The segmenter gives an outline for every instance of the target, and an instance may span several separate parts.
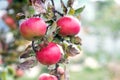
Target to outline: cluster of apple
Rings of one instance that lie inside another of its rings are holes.
[[[60,1],[62,8],[63,11],[61,12],[58,11],[55,6],[54,0],[50,0],[50,2],[45,0],[28,0],[30,1],[30,5],[32,5],[36,12],[37,10],[38,14],[26,15],[25,13],[24,18],[26,17],[20,24],[19,29],[22,36],[27,40],[32,41],[32,44],[30,45],[35,54],[32,56],[35,56],[36,60],[42,64],[48,66],[49,71],[49,75],[48,73],[44,73],[40,75],[39,80],[62,80],[63,76],[64,78],[64,80],[68,80],[66,76],[66,65],[68,62],[68,58],[71,57],[72,57],[80,53],[81,49],[80,47],[81,43],[81,40],[79,36],[76,35],[80,32],[81,26],[80,22],[77,18],[84,8],[85,7],[81,7],[75,10],[72,6],[74,2],[74,0],[68,0],[66,5],[62,0],[60,0]],[[49,69],[49,66],[55,66],[51,68],[53,69]],[[64,70],[62,67],[60,66],[64,66]],[[28,54],[29,52],[28,50],[28,52],[26,51]],[[21,16],[22,18],[22,15]]]
[[[48,34],[46,34],[49,27],[48,27],[46,22],[41,18],[36,17],[32,17],[30,18],[29,18],[22,22],[19,29],[21,34],[25,39],[33,41],[39,38],[40,39],[44,38]],[[48,41],[46,45],[46,42],[39,44],[40,48],[39,50],[35,51],[36,55],[36,58],[41,64],[46,65],[51,65],[56,64],[61,60],[62,56],[63,56],[61,51],[59,47],[57,46],[60,45],[56,42],[54,42],[54,38],[52,41]],[[56,26],[59,30],[60,31],[56,34],[58,35],[64,38],[64,37],[69,36],[74,36],[79,33],[81,25],[80,24],[79,20],[76,18],[72,16],[64,15],[66,16],[63,16],[56,21]],[[42,74],[39,79],[40,80],[49,80],[50,77],[51,79],[52,80],[58,80],[55,75]],[[64,73],[63,69],[62,69],[58,67],[58,72],[62,73],[62,74]],[[55,38],[56,38],[56,36],[52,37]],[[55,32],[54,30],[53,35]]]

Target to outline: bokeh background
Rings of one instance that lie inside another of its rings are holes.
[[[82,41],[82,50],[81,54],[78,55],[73,58],[70,58],[70,63],[68,66],[70,75],[70,80],[120,80],[120,0],[75,0],[73,7],[76,9],[80,7],[85,5],[85,9],[84,10],[80,15],[80,20],[82,25],[81,27],[81,31],[78,35],[81,37]],[[5,61],[9,62],[7,63],[15,62],[14,60],[19,60],[19,57],[14,54],[18,54],[24,50],[26,46],[29,42],[25,40],[21,37],[20,36],[18,29],[20,21],[16,19],[16,14],[19,12],[23,12],[23,11],[27,14],[31,13],[33,15],[34,11],[32,7],[27,7],[27,0],[0,0],[0,59],[3,58],[3,50],[4,48],[6,54],[9,53],[10,55],[4,55],[4,58],[8,57]],[[46,71],[46,68],[40,64],[38,64],[38,65],[34,67],[24,71],[24,75],[20,77],[15,79],[16,80],[36,80],[40,73]],[[6,14],[11,16],[15,21],[15,26],[18,28],[12,29],[11,29],[9,25],[7,25],[3,19],[3,18]],[[2,73],[3,70],[4,72],[4,67],[1,66],[1,64],[5,64],[0,62],[0,76]],[[59,10],[61,9],[59,5],[59,0],[55,0],[56,6]],[[7,80],[13,80],[10,75],[9,75]],[[15,57],[17,58],[10,62],[9,61],[14,58]],[[68,1],[66,0],[62,0],[66,3]],[[9,60],[9,56],[12,54],[12,56]],[[3,45],[2,41],[3,42],[5,43]]]

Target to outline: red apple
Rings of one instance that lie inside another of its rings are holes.
[[[44,47],[38,51],[36,53],[36,57],[37,59],[41,64],[48,65],[56,64],[58,61],[59,63],[59,61],[61,58],[61,52],[59,48],[56,43],[51,42],[49,43],[48,44],[46,47]]]
[[[9,28],[14,29],[16,29],[17,26],[14,20],[11,16],[5,15],[3,17],[3,21],[7,24]]]
[[[24,71],[20,69],[17,69],[16,72],[16,76],[19,77],[23,76],[24,75]]]
[[[64,69],[63,68],[59,66],[57,69],[57,72],[62,75],[65,73]]]
[[[0,59],[0,65],[3,63],[1,57]]]
[[[23,37],[28,40],[33,40],[35,38],[44,36],[46,32],[47,26],[43,19],[39,18],[31,17],[33,18],[30,18],[24,21],[20,26],[20,32]]]
[[[10,5],[13,1],[14,0],[7,0]]]
[[[40,75],[38,80],[58,80],[56,76],[45,73],[44,73]]]
[[[65,16],[61,17],[59,20],[58,18],[57,24],[60,29],[60,33],[59,31],[60,35],[64,36],[68,36],[69,35],[70,36],[78,34],[80,30],[80,25],[81,27],[79,20],[76,18],[72,16]]]

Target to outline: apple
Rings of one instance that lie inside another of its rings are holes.
[[[49,73],[44,73],[40,75],[38,80],[58,80],[56,76],[48,74]]]
[[[28,40],[33,40],[34,38],[38,38],[44,36],[46,32],[47,28],[47,26],[43,19],[34,17],[30,18],[22,22],[20,26],[20,32],[23,37]]]
[[[13,1],[14,0],[7,0],[10,5]]]
[[[50,44],[49,42],[47,46],[42,48],[36,52],[36,57],[39,62],[44,65],[49,65],[56,64],[58,61],[59,63],[59,61],[61,58],[61,53],[60,49],[56,43],[50,42]]]
[[[65,72],[63,68],[59,66],[57,69],[57,72],[61,75],[63,75]]]
[[[1,57],[0,59],[0,65],[3,63]]]
[[[78,34],[80,30],[81,25],[80,24],[79,20],[76,18],[72,16],[65,16],[61,17],[61,18],[57,20],[57,25],[60,29],[60,30],[59,34],[63,36],[69,36],[67,35],[72,36]]]
[[[4,22],[7,24],[10,29],[16,29],[17,27],[17,26],[14,20],[11,16],[5,15],[2,17]]]
[[[21,69],[16,69],[16,76],[19,77],[23,76],[24,75],[24,71]]]

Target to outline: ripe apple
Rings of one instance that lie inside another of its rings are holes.
[[[44,73],[40,75],[38,80],[58,80],[56,76],[45,73]]]
[[[5,15],[2,17],[4,22],[7,24],[10,29],[16,29],[17,27],[17,26],[14,20],[11,16]]]
[[[63,36],[68,36],[69,35],[70,36],[78,34],[80,30],[81,25],[80,24],[79,20],[76,18],[72,16],[65,16],[61,17],[59,20],[58,18],[57,25],[60,29],[60,30],[59,34]]]
[[[14,0],[7,0],[10,5],[13,1]]]
[[[33,40],[35,38],[44,36],[46,32],[47,26],[43,19],[39,18],[31,17],[33,18],[30,18],[26,20],[23,22],[22,23],[20,26],[20,32],[23,37],[28,40]]]
[[[24,71],[20,69],[16,69],[16,76],[19,77],[23,76],[24,75]]]
[[[50,44],[49,42],[47,46],[42,48],[38,51],[36,53],[36,57],[37,59],[41,64],[48,65],[56,64],[58,61],[59,63],[59,61],[61,58],[61,52],[59,48],[56,43],[50,42]]]
[[[0,65],[3,63],[1,57],[0,59]]]
[[[65,72],[63,68],[59,66],[57,69],[57,72],[61,75],[63,75]]]

